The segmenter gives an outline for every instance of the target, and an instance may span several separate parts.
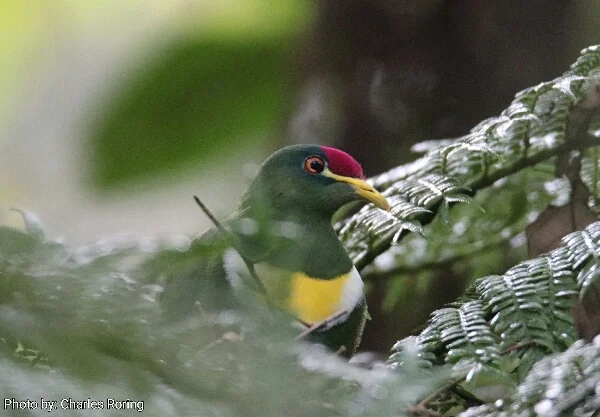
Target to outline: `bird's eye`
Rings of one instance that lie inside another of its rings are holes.
[[[306,171],[307,171],[311,174],[318,174],[322,172],[325,168],[325,162],[322,157],[316,156],[311,156],[306,159],[304,166]]]

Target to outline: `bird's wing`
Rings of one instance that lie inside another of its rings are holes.
[[[237,305],[231,290],[231,282],[227,277],[227,271],[224,264],[226,254],[234,252],[242,257],[251,267],[266,257],[268,253],[268,245],[263,243],[264,239],[258,235],[238,233],[239,223],[245,220],[237,213],[222,223],[231,234],[224,233],[215,227],[193,240],[188,250],[184,252],[172,251],[160,254],[154,261],[156,274],[160,279],[160,283],[164,288],[160,298],[161,302],[169,316],[176,318],[185,316],[191,313],[201,311],[213,311],[232,308]]]
[[[169,318],[180,318],[195,312],[213,311],[231,307],[231,303],[227,296],[228,288],[222,261],[223,255],[228,246],[227,240],[217,229],[211,229],[191,242],[189,249],[185,251],[165,251],[160,253],[146,264],[147,269],[155,282],[163,287],[160,297],[160,302]]]

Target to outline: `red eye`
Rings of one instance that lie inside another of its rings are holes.
[[[311,156],[306,159],[304,166],[306,171],[307,171],[311,174],[318,174],[322,172],[325,168],[325,162],[322,157],[316,156]]]

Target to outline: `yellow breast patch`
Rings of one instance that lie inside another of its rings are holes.
[[[307,274],[285,270],[266,263],[259,263],[254,265],[256,274],[262,282],[266,290],[270,302],[289,312],[302,322],[309,325],[325,320],[335,314],[345,311],[350,312],[360,303],[364,296],[364,286],[358,271],[354,268],[346,274],[340,275],[331,279],[320,279],[311,277]],[[224,256],[224,262],[227,278],[233,287],[237,288],[243,284],[242,276],[248,275],[248,270],[237,252],[231,250]]]
[[[286,304],[287,309],[291,312],[295,314],[298,319],[307,324],[312,324],[326,319],[336,313],[340,311],[342,295],[352,273],[345,274],[328,280],[314,278],[302,273],[293,273],[291,281],[291,285],[289,297]]]

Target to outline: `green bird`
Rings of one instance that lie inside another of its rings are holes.
[[[345,355],[352,355],[359,344],[367,315],[363,281],[337,236],[332,226],[332,216],[343,205],[358,200],[366,200],[385,210],[391,210],[388,201],[364,180],[362,168],[354,158],[339,149],[314,145],[292,145],[277,151],[266,160],[243,197],[237,211],[223,223],[230,246],[211,255],[189,273],[168,281],[161,298],[173,309],[186,312],[198,305],[204,308],[235,308],[235,298],[217,299],[202,294],[224,294],[253,286],[264,292],[269,304],[288,312],[305,328],[320,326],[308,334],[308,340],[323,344],[335,351],[345,351]],[[198,239],[205,243],[224,238],[222,230],[212,229]]]

